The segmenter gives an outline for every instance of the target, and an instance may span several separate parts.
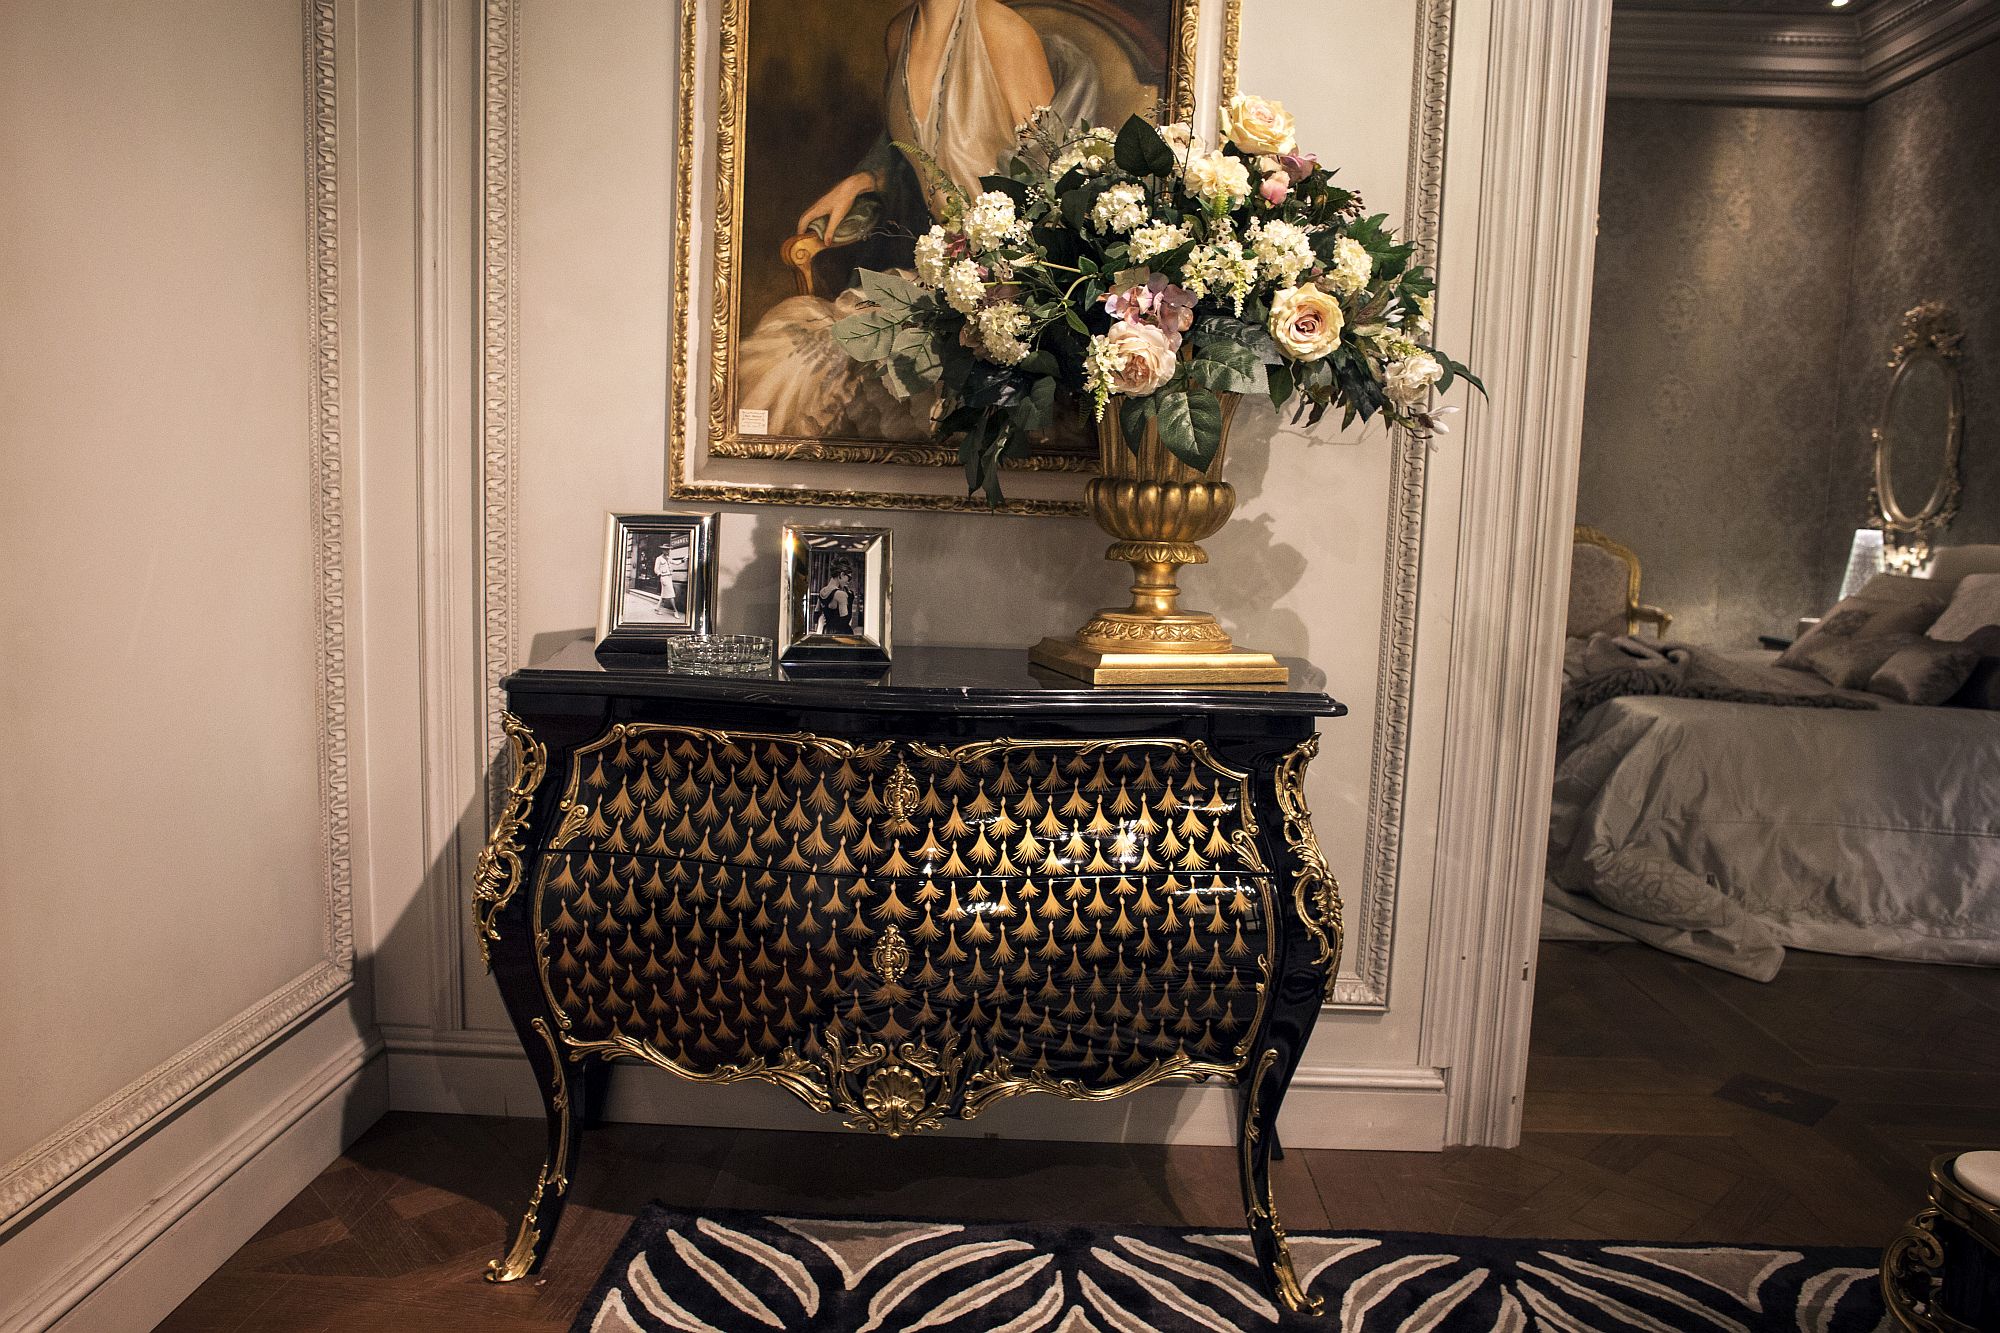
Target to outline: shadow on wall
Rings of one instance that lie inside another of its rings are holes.
[[[1238,644],[1292,658],[1311,659],[1310,630],[1301,615],[1280,605],[1305,579],[1308,560],[1300,550],[1276,537],[1277,522],[1268,511],[1251,514],[1268,481],[1276,436],[1283,428],[1272,412],[1252,399],[1242,403],[1230,437],[1225,477],[1236,489],[1236,511],[1220,532],[1204,543],[1214,564],[1193,569],[1184,578],[1185,604],[1217,613]],[[1319,688],[1325,678],[1316,668],[1318,680],[1294,679],[1295,688]]]

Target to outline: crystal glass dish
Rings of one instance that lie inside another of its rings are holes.
[[[770,638],[756,635],[729,634],[725,635],[692,635],[669,640],[667,653],[668,665],[674,671],[690,674],[739,676],[765,674],[771,670],[774,644]]]

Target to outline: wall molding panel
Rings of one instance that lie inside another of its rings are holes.
[[[349,1011],[335,1006],[298,1025],[269,1057],[248,1065],[202,1102],[103,1167],[86,1186],[38,1210],[35,1225],[9,1240],[3,1269],[7,1289],[0,1327],[22,1330],[148,1328],[161,1319],[316,1176],[359,1130],[387,1109],[387,1083],[380,1039],[361,1032]]]
[[[1746,14],[1656,9],[1617,10],[1612,21],[1610,96],[1833,107],[1859,107],[2000,36],[2000,0],[1886,0],[1855,17],[1836,14]]]
[[[311,499],[318,715],[321,721],[318,763],[323,861],[322,958],[306,972],[102,1101],[0,1170],[0,1240],[32,1211],[201,1097],[215,1084],[280,1044],[293,1029],[352,988],[354,949],[347,714],[347,614],[343,471],[341,321],[340,113],[336,73],[336,0],[302,0],[306,149],[303,166],[308,246],[301,268],[309,291],[309,394],[306,428],[313,488]]]
[[[1481,159],[1482,201],[1470,296],[1473,319],[1469,361],[1482,369],[1495,394],[1468,409],[1450,661],[1431,977],[1425,1013],[1431,1060],[1453,1073],[1447,1142],[1512,1146],[1519,1138],[1550,802],[1564,615],[1581,431],[1611,0],[1512,0],[1493,8]]]

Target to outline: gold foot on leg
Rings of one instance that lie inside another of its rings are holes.
[[[496,1283],[512,1282],[525,1276],[534,1269],[536,1258],[535,1252],[540,1236],[529,1217],[521,1222],[515,1241],[505,1256],[490,1261],[484,1274],[486,1281]]]
[[[538,1181],[519,1226],[513,1244],[503,1257],[490,1261],[484,1274],[485,1280],[495,1283],[513,1282],[531,1273],[540,1263],[542,1207],[551,1182],[546,1170]],[[567,1183],[559,1176],[553,1181],[555,1194],[558,1198]]]

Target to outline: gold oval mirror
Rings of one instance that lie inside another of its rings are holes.
[[[1959,492],[1958,462],[1962,427],[1962,398],[1958,364],[1960,334],[1949,311],[1939,302],[1927,302],[1906,313],[1903,332],[1888,361],[1894,372],[1874,436],[1874,507],[1884,535],[1885,557],[1894,568],[1912,569],[1928,561],[1931,535],[1949,524],[1957,511]]]

